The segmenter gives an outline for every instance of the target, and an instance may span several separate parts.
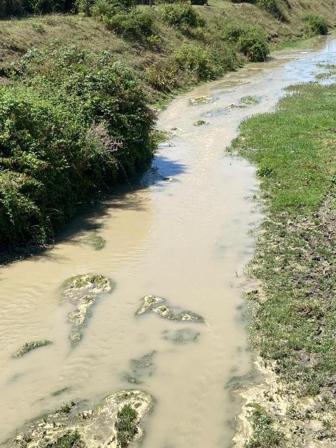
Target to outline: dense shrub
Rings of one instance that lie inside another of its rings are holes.
[[[252,26],[245,29],[243,33],[239,36],[238,41],[238,47],[241,52],[247,57],[249,61],[258,62],[265,61],[270,52],[269,46],[267,40],[266,34],[260,29]]]
[[[162,92],[171,92],[178,87],[179,87],[181,82],[183,82],[183,75],[178,64],[173,59],[169,59],[166,61],[161,61],[157,63],[150,65],[146,72],[146,81],[154,88]]]
[[[191,27],[204,26],[205,22],[198,12],[190,5],[186,4],[171,4],[164,7],[162,11],[162,16],[164,20],[170,25],[180,28],[187,27]]]
[[[234,23],[228,22],[223,28],[222,35],[224,39],[237,45],[239,51],[243,53],[249,60],[254,62],[265,61],[270,51],[266,35],[261,28],[238,23]]]
[[[150,36],[154,35],[154,22],[151,14],[147,11],[133,10],[127,13],[121,12],[116,14],[110,17],[106,17],[105,20],[108,28],[126,39],[139,42],[143,42]]]
[[[119,64],[103,60],[91,68],[83,58],[75,56],[68,51],[58,57],[46,54],[50,64],[50,73],[43,67],[44,75],[11,87],[1,87],[0,95],[0,245],[32,243],[43,244],[52,236],[54,231],[72,215],[78,204],[100,191],[107,189],[126,176],[134,174],[146,166],[151,159],[153,151],[151,136],[154,117],[146,105],[146,98],[130,71]],[[27,69],[30,77],[34,68],[33,61]],[[41,65],[41,55],[38,60]]]
[[[174,58],[179,67],[184,71],[190,72],[197,80],[205,80],[214,79],[216,76],[216,68],[213,63],[210,52],[206,49],[200,46],[191,44],[184,44],[179,48],[175,51]]]
[[[328,26],[326,21],[322,16],[314,15],[308,15],[304,17],[306,32],[310,35],[326,35],[328,32]]]
[[[175,51],[174,56],[174,61],[182,71],[187,73],[187,78],[190,80],[194,79],[194,81],[209,80],[214,79],[222,74],[226,71],[235,67],[237,59],[232,48],[225,42],[214,45],[208,45],[206,48],[200,45],[185,44]]]

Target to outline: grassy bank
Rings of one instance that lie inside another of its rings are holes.
[[[249,61],[262,61],[266,59],[272,46],[291,39],[325,33],[333,24],[333,2],[267,0],[245,3],[215,0],[207,6],[192,6],[188,4],[159,4],[154,7],[137,6],[130,1],[98,0],[45,2],[5,0],[11,7],[11,14],[15,14],[15,4],[21,4],[21,19],[1,20],[0,44],[0,252],[15,247],[42,246],[53,240],[55,234],[74,214],[80,205],[98,196],[146,168],[153,157],[155,144],[153,107],[177,92],[200,82],[215,79]],[[25,12],[43,13],[63,9],[73,14],[25,17]],[[8,14],[8,7],[1,14]]]
[[[261,288],[250,292],[247,297],[256,305],[252,323],[252,341],[269,371],[272,386],[266,388],[250,403],[253,433],[246,448],[282,446],[287,447],[336,446],[336,408],[335,404],[336,380],[336,344],[335,339],[336,317],[336,302],[335,298],[336,274],[336,85],[326,86],[311,84],[293,87],[288,97],[281,101],[275,113],[253,117],[242,124],[240,136],[234,145],[241,154],[256,165],[266,206],[266,217],[258,244],[256,257],[251,268],[251,274],[261,282]]]

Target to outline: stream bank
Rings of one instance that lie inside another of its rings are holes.
[[[336,164],[335,151],[336,71],[334,65],[321,60],[315,72],[316,78],[321,84],[315,83],[293,86],[289,90],[289,96],[281,101],[273,114],[256,116],[243,123],[240,136],[234,146],[241,154],[256,165],[261,184],[261,190],[266,212],[266,217],[261,229],[255,258],[250,266],[250,274],[261,284],[246,297],[253,305],[254,311],[251,316],[252,344],[262,357],[258,361],[258,368],[265,376],[265,382],[244,391],[243,395],[247,402],[243,410],[241,431],[245,434],[237,446],[253,446],[282,447],[333,447],[336,442],[335,376],[336,372],[335,345],[335,302],[334,293],[336,281],[335,271],[336,255],[336,193],[335,186]]]

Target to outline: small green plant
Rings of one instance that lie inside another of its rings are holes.
[[[306,32],[309,35],[326,35],[328,32],[328,26],[326,20],[321,16],[311,14],[304,17],[305,26]]]
[[[117,414],[117,420],[115,426],[117,434],[118,447],[123,448],[127,448],[129,444],[137,433],[137,412],[133,408],[133,407],[129,405],[125,405]]]
[[[78,432],[76,431],[70,431],[65,434],[57,439],[56,441],[52,443],[48,443],[45,448],[71,448],[78,447],[78,448],[82,447],[81,438]]]
[[[279,431],[274,428],[274,423],[272,419],[269,415],[264,408],[257,404],[253,404],[251,411],[250,418],[253,429],[253,434],[251,439],[246,443],[246,448],[278,448],[284,446],[284,435]]]

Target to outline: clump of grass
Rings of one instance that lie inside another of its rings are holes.
[[[32,351],[42,347],[45,347],[52,344],[52,341],[48,340],[38,340],[36,341],[28,342],[26,343],[18,350],[13,354],[13,358],[20,358]]]
[[[118,447],[123,448],[127,448],[129,444],[134,438],[138,431],[137,426],[137,413],[131,405],[126,405],[117,413],[117,420],[115,426],[117,433]]]
[[[274,422],[270,415],[266,411],[266,410],[256,403],[252,407],[250,417],[251,422],[253,429],[253,435],[251,439],[246,443],[245,448],[272,448],[278,447],[278,448],[286,446],[284,436],[280,431],[274,428]]]
[[[84,444],[81,442],[81,438],[78,432],[76,431],[70,431],[57,439],[56,441],[52,443],[48,443],[45,448],[75,448],[73,447],[80,448],[84,448]]]
[[[326,21],[324,17],[317,15],[313,14],[309,14],[304,17],[304,18],[306,33],[311,36],[318,35],[324,35],[328,34],[328,26]]]

